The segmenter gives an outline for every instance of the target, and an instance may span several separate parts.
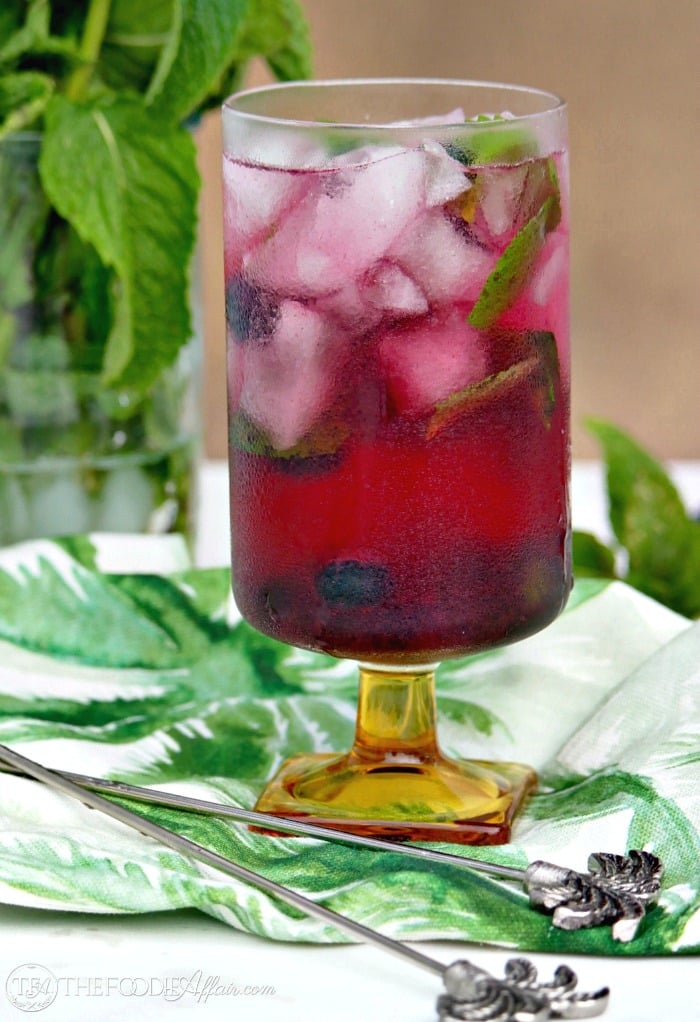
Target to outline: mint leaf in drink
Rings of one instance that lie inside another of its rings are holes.
[[[529,164],[520,199],[521,214],[524,222],[534,215],[548,199],[552,199],[545,226],[548,233],[556,228],[561,220],[561,206],[560,191],[556,163],[551,157],[546,160],[539,160],[533,161]]]
[[[428,422],[426,433],[426,440],[433,439],[454,422],[483,402],[493,398],[532,374],[537,367],[537,360],[533,355],[462,389],[452,394],[436,404],[435,409]]]
[[[539,406],[544,423],[548,428],[555,409],[560,378],[559,356],[554,334],[549,331],[532,331],[527,336],[527,344],[535,351],[537,358],[536,385],[533,395]]]
[[[451,138],[446,147],[451,156],[468,166],[474,165],[479,166],[518,163],[538,155],[537,141],[529,130],[513,119],[501,114],[495,115],[481,114],[466,121],[470,128],[464,135]],[[477,129],[471,126],[480,125]]]
[[[276,448],[266,433],[243,413],[239,411],[231,420],[229,432],[230,443],[235,448],[253,454],[284,461],[295,459],[316,459],[336,454],[349,436],[350,430],[346,423],[339,419],[330,419],[319,423],[293,446],[285,449]]]
[[[586,425],[602,445],[607,467],[607,481],[611,522],[615,536],[628,553],[627,582],[680,613],[693,618],[700,615],[700,523],[690,518],[676,489],[662,466],[629,436],[609,423],[599,420],[590,420]]]
[[[86,243],[93,245],[103,263],[114,271],[114,316],[103,363],[103,382],[146,390],[164,366],[170,365],[190,334],[188,303],[188,268],[194,240],[198,180],[193,142],[185,129],[164,124],[146,109],[139,97],[103,98],[90,105],[73,103],[61,96],[55,96],[47,108],[45,137],[40,162],[41,179],[49,200]]]
[[[555,337],[549,331],[535,331],[529,332],[505,331],[500,339],[504,345],[516,352],[515,359],[510,365],[452,394],[437,403],[427,425],[426,440],[431,440],[456,421],[487,401],[499,399],[501,395],[527,379],[529,394],[536,403],[544,425],[549,428],[556,402],[559,385],[559,363]]]
[[[486,329],[492,326],[505,311],[512,305],[528,280],[535,262],[544,244],[546,234],[555,220],[558,201],[554,196],[549,196],[537,212],[514,237],[499,259],[486,281],[478,298],[468,317],[469,323],[477,329]]]

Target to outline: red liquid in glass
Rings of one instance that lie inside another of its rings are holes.
[[[341,182],[329,172],[293,173],[230,165],[238,190],[227,220],[231,443],[230,461],[234,592],[240,611],[254,627],[288,644],[378,663],[428,663],[515,640],[539,630],[558,615],[569,593],[568,428],[568,349],[566,295],[566,210],[537,243],[526,278],[490,323],[476,327],[468,321],[486,278],[533,212],[522,208],[533,166],[542,180],[542,166],[535,161],[517,168],[464,172],[467,192],[477,189],[476,211],[461,197],[427,208],[424,199],[409,206],[403,223],[365,227],[371,254],[364,260],[355,257],[363,236],[326,238],[322,214],[336,196],[353,198],[347,169]],[[268,222],[243,212],[247,186],[270,201]],[[305,230],[319,235],[319,277],[307,249],[290,250]]]

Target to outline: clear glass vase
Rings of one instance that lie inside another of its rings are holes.
[[[147,390],[104,385],[103,356],[111,321],[109,275],[91,248],[49,206],[38,175],[41,136],[25,134],[0,139],[0,341],[0,545],[31,538],[91,532],[191,532],[193,476],[197,456],[199,345],[195,338],[181,351],[176,363],[163,370]]]

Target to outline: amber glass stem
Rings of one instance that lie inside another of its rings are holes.
[[[357,722],[354,744],[349,757],[356,762],[396,764],[433,762],[441,757],[436,738],[435,665],[424,667],[412,667],[408,670],[361,664]]]

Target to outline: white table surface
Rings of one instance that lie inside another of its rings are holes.
[[[381,1022],[430,1022],[436,1018],[435,1001],[441,987],[437,977],[370,946],[319,946],[280,944],[244,934],[195,911],[133,916],[96,916],[0,906],[0,1021],[25,1019],[29,1013],[14,1006],[5,993],[6,980],[14,970],[31,963],[50,971],[58,992],[54,1002],[36,1014],[47,1022],[65,1022],[188,1018],[200,1022]],[[603,1018],[610,1022],[700,1022],[699,963],[693,957],[639,958],[568,957],[566,961],[578,973],[580,990],[611,987],[611,1003]],[[203,566],[224,565],[228,558],[226,469],[221,463],[204,466],[197,560]],[[584,463],[575,465],[572,503],[575,526],[606,535],[605,508],[599,465]],[[446,963],[463,957],[499,976],[509,953],[460,944],[422,943],[420,949]],[[692,508],[700,509],[700,463],[673,465],[673,475]],[[543,979],[549,979],[562,957],[530,954]]]

